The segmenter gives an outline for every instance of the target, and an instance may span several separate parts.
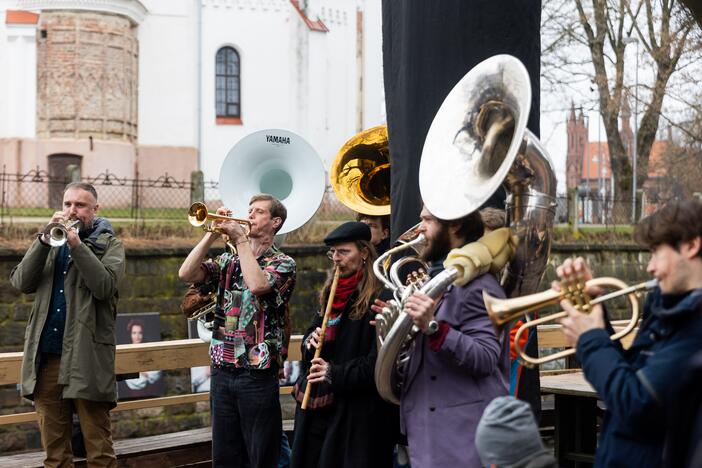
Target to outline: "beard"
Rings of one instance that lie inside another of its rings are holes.
[[[442,224],[434,237],[427,240],[427,245],[420,257],[423,260],[427,262],[434,262],[443,258],[447,255],[450,250],[451,245],[450,243],[448,227]]]

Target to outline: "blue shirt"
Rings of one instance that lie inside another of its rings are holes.
[[[64,280],[70,258],[70,251],[68,245],[64,244],[60,249],[56,257],[56,263],[54,268],[53,285],[52,294],[47,318],[40,338],[39,349],[41,353],[56,354],[60,355],[62,352],[63,336],[65,327],[66,313],[66,303],[64,291]]]

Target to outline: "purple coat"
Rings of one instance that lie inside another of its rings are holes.
[[[447,322],[451,327],[439,351],[435,352],[430,348],[428,338],[419,334],[410,360],[407,379],[402,389],[401,404],[401,424],[403,433],[407,434],[412,468],[443,466],[452,467],[480,467],[481,463],[475,447],[475,431],[484,409],[493,398],[508,394],[509,382],[509,344],[508,329],[504,332],[501,342],[496,336],[486,312],[482,296],[483,289],[495,297],[504,297],[504,292],[493,275],[485,274],[462,287],[449,286],[437,308],[436,319]]]

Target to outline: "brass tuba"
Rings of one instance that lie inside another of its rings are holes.
[[[382,125],[367,129],[357,134],[347,141],[338,152],[332,164],[330,171],[330,183],[340,201],[355,212],[375,216],[390,215],[390,162],[387,127]]]
[[[426,208],[438,218],[445,220],[459,219],[480,208],[501,185],[508,191],[507,204],[508,223],[516,246],[515,253],[503,273],[501,282],[508,296],[518,296],[536,291],[550,253],[552,225],[555,214],[556,178],[548,155],[537,139],[526,127],[531,101],[531,89],[528,73],[520,61],[510,55],[496,55],[482,62],[468,72],[454,87],[445,99],[435,117],[425,140],[419,171],[420,189]],[[398,404],[406,363],[418,331],[407,314],[402,311],[402,303],[396,303],[375,318],[393,322],[385,334],[378,329],[379,350],[375,370],[376,385],[381,396],[387,401]],[[459,277],[457,268],[448,268],[421,286],[420,290],[435,299]]]

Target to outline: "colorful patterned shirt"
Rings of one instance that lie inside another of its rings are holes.
[[[210,348],[210,356],[214,366],[230,366],[253,369],[267,369],[275,361],[280,368],[282,364],[281,350],[284,344],[284,324],[286,307],[294,288],[296,277],[296,265],[293,259],[278,250],[275,246],[271,246],[256,260],[264,272],[272,291],[264,295],[256,296],[246,287],[241,269],[239,256],[226,252],[211,261],[203,262],[202,267],[206,274],[205,282],[219,281],[219,299],[224,320],[223,330],[217,330],[213,333]]]

